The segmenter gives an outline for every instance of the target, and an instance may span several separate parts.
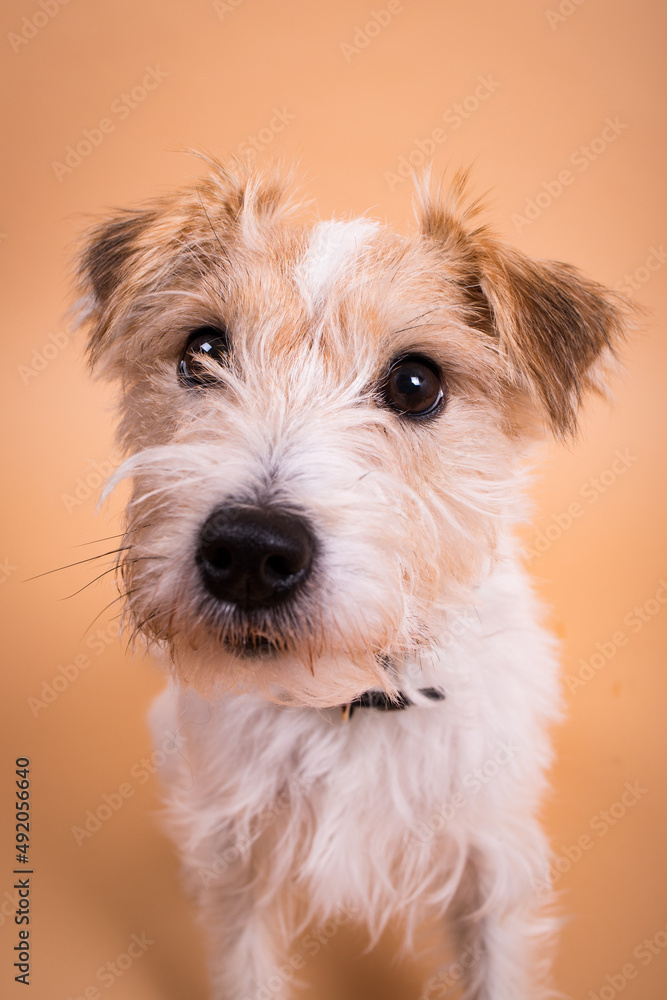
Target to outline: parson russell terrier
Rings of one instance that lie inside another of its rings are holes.
[[[550,755],[548,728],[560,712],[555,648],[521,565],[512,529],[522,520],[526,451],[545,429],[562,438],[574,433],[582,396],[602,387],[625,323],[624,307],[614,294],[565,264],[534,260],[502,243],[480,224],[459,176],[446,196],[426,178],[417,189],[417,234],[402,236],[369,219],[302,223],[283,172],[208,161],[208,177],[137,211],[117,212],[87,235],[79,267],[92,366],[120,385],[120,441],[127,457],[112,482],[129,477],[133,485],[119,561],[127,625],[163,653],[172,681],[152,713],[158,743],[166,731],[187,733],[185,748],[165,768],[174,832],[209,935],[212,993],[216,1000],[251,1000],[276,995],[295,934],[341,913],[365,925],[375,942],[391,917],[401,921],[409,941],[423,916],[446,916],[465,969],[464,996],[478,1000],[534,1000],[547,994],[544,943],[555,921],[545,909],[549,851],[536,817]]]

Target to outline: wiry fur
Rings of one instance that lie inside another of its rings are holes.
[[[424,912],[448,913],[461,948],[475,947],[465,995],[476,1000],[531,1000],[544,995],[535,942],[549,927],[536,886],[546,878],[548,852],[535,815],[550,755],[547,728],[559,712],[555,657],[515,551],[511,530],[522,516],[521,485],[525,443],[542,421],[558,435],[573,432],[582,395],[601,384],[600,373],[622,331],[622,310],[613,295],[565,265],[534,261],[502,244],[476,223],[459,178],[446,199],[426,181],[419,192],[419,235],[405,238],[367,220],[309,226],[291,221],[295,207],[279,174],[211,163],[209,178],[136,212],[116,214],[89,234],[82,257],[81,278],[92,364],[121,385],[120,439],[129,456],[115,478],[133,478],[121,567],[129,627],[161,649],[174,679],[153,714],[156,729],[187,732],[187,747],[167,776],[175,832],[210,934],[215,998],[253,998],[270,979],[277,957],[298,929],[343,907],[378,937],[392,913],[402,918],[409,936]],[[305,515],[318,541],[314,569],[298,597],[282,607],[245,612],[212,598],[202,585],[194,555],[201,526],[213,509],[261,504]],[[408,421],[384,405],[381,388],[392,360],[405,354],[425,355],[437,363],[449,388],[446,408],[435,417]],[[176,369],[189,332],[207,324],[226,329],[233,345],[228,364],[209,363],[206,389],[183,386]],[[345,723],[336,708],[371,688],[405,694],[416,704],[404,712],[361,711]],[[419,689],[442,687],[447,700],[433,703]]]

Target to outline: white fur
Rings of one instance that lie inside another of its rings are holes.
[[[366,925],[375,941],[393,913],[403,919],[409,941],[422,914],[449,915],[462,947],[475,947],[480,956],[468,972],[466,996],[479,1000],[536,1000],[531,941],[551,925],[539,912],[538,881],[547,877],[547,849],[534,815],[550,753],[546,732],[558,709],[555,657],[514,552],[511,529],[521,514],[519,454],[502,429],[496,405],[471,385],[452,389],[445,416],[426,427],[405,427],[391,410],[363,401],[379,362],[364,333],[364,309],[401,317],[401,304],[359,283],[360,324],[351,324],[340,364],[328,370],[308,341],[295,346],[287,363],[267,350],[275,331],[269,316],[259,342],[236,343],[239,372],[220,370],[220,388],[191,399],[199,409],[166,444],[136,452],[118,472],[136,480],[127,538],[134,620],[158,610],[174,632],[174,661],[181,683],[162,698],[153,720],[159,745],[165,728],[187,738],[180,762],[171,757],[167,779],[175,834],[209,931],[215,1000],[258,1000],[290,938],[308,923],[341,911]],[[289,654],[249,660],[226,650],[202,609],[199,573],[193,557],[201,525],[214,507],[246,497],[303,511],[319,539],[317,586],[299,603]],[[322,225],[299,268],[305,300],[343,298],[361,241],[372,234],[365,224]],[[359,709],[347,723],[336,707],[372,687],[404,691],[416,704],[401,713]],[[428,328],[393,319],[402,336],[445,338],[452,351],[463,330],[446,308]],[[418,689],[442,686],[445,702],[429,702]]]
[[[535,817],[550,756],[548,728],[560,712],[555,653],[517,555],[512,533],[522,514],[523,445],[520,430],[519,383],[497,339],[475,325],[456,262],[432,243],[395,236],[367,221],[320,223],[300,259],[303,231],[292,241],[257,218],[228,241],[224,268],[208,281],[199,255],[192,288],[169,301],[167,276],[126,304],[113,322],[138,322],[131,336],[107,331],[107,365],[128,366],[123,433],[131,455],[116,475],[134,480],[121,556],[128,617],[134,628],[162,649],[175,681],[152,713],[156,742],[177,731],[186,745],[164,765],[173,829],[208,932],[215,1000],[258,1000],[266,995],[288,942],[309,923],[342,912],[367,927],[374,942],[393,914],[403,920],[409,942],[423,914],[448,918],[459,948],[475,955],[463,982],[466,1000],[538,1000],[546,995],[534,945],[553,925],[543,911],[549,852]],[[196,556],[202,527],[214,510],[280,507],[305,518],[317,543],[312,572],[291,601],[277,607],[241,610],[207,592]],[[385,387],[392,364],[412,353],[433,360],[447,398],[440,414],[415,421],[388,404]],[[179,381],[177,366],[192,328],[229,324],[232,357],[208,363],[209,382],[196,388]],[[359,709],[345,722],[339,708],[373,687],[393,696],[401,690],[415,703],[402,712]],[[441,687],[446,700],[430,701],[419,691]],[[265,639],[268,656],[253,656]],[[262,239],[277,241],[264,255]]]
[[[526,579],[509,558],[478,591],[475,614],[453,616],[440,647],[423,665],[406,665],[398,685],[412,695],[420,686],[441,685],[447,694],[443,703],[426,702],[398,714],[359,710],[348,723],[338,711],[279,707],[250,694],[210,700],[173,686],[156,703],[152,720],[156,743],[175,730],[187,741],[180,760],[171,759],[169,780],[172,817],[193,888],[223,950],[213,957],[215,996],[254,1000],[270,979],[282,946],[310,920],[324,921],[341,909],[368,926],[375,939],[392,914],[402,917],[409,932],[423,914],[445,915],[456,896],[468,860],[475,857],[482,889],[480,916],[459,934],[475,939],[484,956],[473,968],[469,994],[488,1000],[536,1000],[525,971],[529,939],[551,928],[547,919],[535,917],[535,897],[547,878],[548,850],[534,814],[534,801],[551,756],[545,728],[555,718],[559,701],[553,642],[536,623],[537,611]],[[306,901],[299,916],[285,911],[284,885]]]
[[[379,225],[376,221],[361,218],[347,221],[332,220],[321,222],[313,229],[307,250],[296,269],[300,287],[305,298],[314,303],[323,297],[334,282],[342,279],[353,264],[357,253],[378,230]]]
[[[520,514],[518,457],[502,431],[495,406],[479,394],[452,391],[445,417],[426,428],[405,428],[390,410],[359,404],[376,362],[357,350],[354,365],[326,375],[318,354],[305,346],[284,363],[261,354],[261,365],[239,344],[244,376],[223,372],[225,389],[194,400],[206,410],[186,422],[170,443],[138,452],[119,471],[136,479],[128,539],[135,619],[159,608],[175,632],[174,659],[181,683],[161,699],[153,721],[159,746],[164,728],[187,739],[181,760],[170,759],[167,780],[174,830],[210,936],[215,1000],[258,1000],[290,939],[308,922],[342,911],[367,926],[374,941],[393,913],[403,919],[409,940],[421,914],[451,915],[454,935],[481,955],[468,972],[466,996],[480,1000],[536,1000],[531,941],[551,925],[539,912],[538,882],[546,878],[548,852],[534,814],[550,753],[546,732],[558,709],[555,656],[513,549],[512,528]],[[226,650],[201,610],[201,584],[193,557],[200,527],[212,509],[246,496],[304,511],[319,540],[318,587],[299,608],[293,654],[249,660]],[[401,713],[359,709],[347,723],[336,707],[372,687],[404,691],[416,704]],[[441,686],[447,698],[439,704],[420,697],[419,688]],[[198,683],[201,671],[216,683]]]

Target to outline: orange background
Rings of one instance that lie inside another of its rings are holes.
[[[410,182],[387,178],[439,128],[436,166],[474,164],[475,190],[490,191],[491,218],[505,238],[535,255],[567,260],[612,286],[633,275],[633,298],[648,305],[646,331],[628,347],[614,406],[593,405],[577,448],[551,447],[535,489],[536,517],[525,538],[528,547],[551,526],[549,540],[529,564],[564,642],[564,673],[572,677],[602,647],[608,654],[589,681],[568,692],[569,718],[556,735],[558,759],[544,818],[562,869],[558,878],[562,909],[572,915],[559,940],[556,984],[572,998],[607,997],[625,964],[638,970],[621,991],[625,1000],[660,1000],[667,980],[667,915],[664,776],[667,610],[654,598],[667,574],[665,554],[665,274],[665,72],[665,7],[656,0],[560,0],[456,3],[405,0],[386,26],[357,51],[342,48],[386,1],[232,0],[231,4],[174,0],[73,0],[61,7],[49,0],[10,0],[2,9],[2,90],[9,104],[4,125],[0,268],[6,287],[2,305],[4,438],[1,557],[4,665],[0,736],[0,994],[54,1000],[82,997],[101,967],[126,950],[133,932],[155,943],[100,995],[127,1000],[202,1000],[206,995],[201,942],[178,880],[177,863],[157,824],[157,783],[131,778],[134,795],[80,847],[71,832],[152,753],[143,718],[161,677],[147,659],[126,657],[114,636],[113,605],[86,631],[115,593],[105,580],[65,600],[96,575],[96,562],[27,583],[25,578],[105,549],[79,546],[117,531],[116,506],[95,514],[96,481],[113,457],[109,393],[82,371],[80,337],[67,335],[69,246],[90,212],[138,201],[200,171],[179,149],[196,146],[224,156],[259,134],[266,154],[299,158],[322,216],[367,210],[403,227],[410,213]],[[391,942],[364,960],[344,958],[356,943],[346,929],[305,969],[320,998],[417,998],[419,963],[389,964]],[[32,758],[33,833],[32,992],[12,982],[12,924],[13,760],[21,754]],[[114,126],[70,171],[56,175],[55,163],[106,117]],[[43,710],[31,703],[83,652],[88,663]],[[125,114],[116,102],[141,84],[149,66],[167,75]],[[267,132],[277,107],[293,116],[281,132]],[[633,952],[646,939],[659,941],[646,965]],[[528,225],[516,219],[541,192],[540,210]],[[642,790],[632,806],[618,806],[626,782]],[[598,142],[608,118],[619,122],[614,140]],[[479,77],[493,80],[492,93],[475,102]],[[611,471],[617,449],[630,454],[624,469]],[[559,192],[553,181],[567,168],[574,179]],[[579,859],[573,847],[585,834],[591,843]],[[614,823],[602,833],[601,811],[611,809]],[[581,512],[568,523],[567,510],[575,502]],[[647,607],[637,628],[633,608]]]

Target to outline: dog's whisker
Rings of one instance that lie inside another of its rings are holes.
[[[133,628],[131,634],[131,639],[134,639],[137,635],[141,633],[145,626],[151,621],[162,616],[164,612],[162,610],[158,610],[152,612],[136,624]]]
[[[132,546],[125,546],[104,553],[77,561],[36,575],[26,579],[22,582],[29,582],[38,579],[47,575],[90,562],[113,555],[123,551],[127,551]]]
[[[68,600],[76,596],[99,580],[113,572],[118,572],[119,568],[119,564],[114,564],[77,590],[66,597],[59,600]],[[122,561],[124,566],[136,564],[136,563],[149,560],[166,560],[167,556],[155,555],[145,555]]]
[[[99,543],[117,538],[121,538],[124,536],[124,532],[121,533],[82,543],[81,543],[73,547],[84,547],[93,544],[99,544]]]
[[[427,328],[429,324],[418,325],[417,321],[430,314],[439,311],[438,307],[434,307],[416,316],[409,325],[394,331],[395,335],[416,329]]]
[[[81,637],[81,641],[93,626],[108,609],[118,602],[127,600],[133,593],[141,588],[135,588],[135,590],[131,590],[125,593],[121,593],[106,605],[101,610],[90,623],[85,630]]]
[[[229,263],[228,251],[224,248],[219,236],[214,228],[207,210],[205,206],[200,192],[197,192],[200,205],[205,216],[209,227],[217,243],[222,254],[222,258],[225,263]]]
[[[83,592],[84,590],[111,573],[117,572],[118,568],[115,564],[104,571],[87,583],[66,597],[60,598],[60,600],[69,600]]]

